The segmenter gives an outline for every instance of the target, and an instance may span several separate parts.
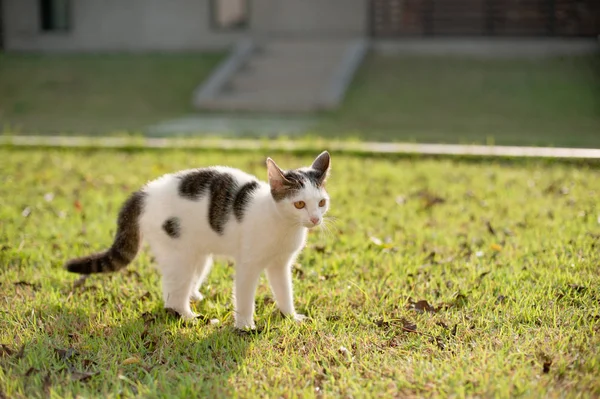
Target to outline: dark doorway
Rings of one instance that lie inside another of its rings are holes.
[[[39,0],[40,20],[40,27],[42,31],[68,31],[70,28],[70,0]]]

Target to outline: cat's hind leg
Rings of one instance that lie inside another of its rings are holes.
[[[262,268],[252,262],[237,261],[236,266],[234,292],[235,314],[234,312],[235,327],[239,329],[255,328],[254,320],[255,300],[255,294]]]
[[[158,263],[158,268],[162,275],[162,282],[164,306],[166,309],[170,309],[176,312],[184,319],[194,319],[198,316],[191,310],[190,301],[190,296],[192,291],[195,287],[196,279],[196,257],[192,254],[184,254],[171,251],[162,253],[159,251],[155,251],[155,255]]]
[[[196,264],[195,277],[195,284],[191,291],[190,298],[191,301],[200,301],[203,299],[203,295],[199,291],[202,284],[211,270],[213,262],[212,260],[212,256],[208,255],[208,256],[199,256]]]

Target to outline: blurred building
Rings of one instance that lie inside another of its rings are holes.
[[[394,38],[429,36],[473,36],[594,37],[600,34],[600,0],[308,0],[0,0],[0,44],[5,50],[30,51],[95,51],[200,50],[226,47],[247,36],[257,38],[306,37],[355,38],[359,37]]]

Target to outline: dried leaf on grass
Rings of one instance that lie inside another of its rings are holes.
[[[29,287],[36,291],[40,289],[40,285],[36,283],[32,283],[25,281],[21,280],[14,283],[13,284],[13,285],[23,287]]]
[[[486,276],[492,272],[489,271],[484,271],[486,272],[482,272],[478,277],[479,282],[480,281]]]
[[[414,323],[404,318],[396,319],[392,319],[386,320],[382,318],[375,320],[375,324],[379,327],[383,327],[387,328],[394,327],[398,327],[402,330],[406,332],[417,332],[417,325]]]
[[[487,221],[486,224],[487,229],[490,234],[495,236],[496,234],[496,232],[492,225],[490,221]]]
[[[444,198],[426,189],[416,192],[416,196],[422,200],[424,210],[425,209],[429,209],[436,205],[445,203],[446,201]]]
[[[0,357],[6,357],[11,356],[15,353],[14,352],[9,346],[4,344],[0,344]]]
[[[44,376],[43,381],[43,391],[46,396],[50,396],[50,389],[52,385],[50,373],[48,373]]]
[[[156,321],[156,314],[155,314],[151,312],[144,312],[143,314],[142,312],[141,318],[144,322],[144,325],[147,327],[152,324]]]
[[[85,282],[90,276],[91,275],[83,275],[77,279],[73,284],[72,289],[75,290],[83,286]]]
[[[140,359],[137,357],[133,356],[126,359],[122,362],[123,365],[127,365],[140,363]]]
[[[13,356],[17,359],[21,359],[24,355],[25,345],[23,344],[20,348],[18,352],[16,352],[6,344],[0,344],[0,358],[5,357],[9,357]]]
[[[80,355],[72,348],[64,349],[58,348],[54,348],[55,353],[59,359],[60,360],[65,361],[69,361],[73,359],[77,356]]]
[[[542,372],[545,374],[549,373],[551,365],[553,364],[553,361],[551,357],[547,353],[543,352],[538,352],[537,356],[539,360],[542,364]]]
[[[569,193],[569,189],[566,187],[561,185],[561,181],[555,181],[550,184],[550,185],[546,187],[543,191],[544,194],[549,194],[566,195]]]
[[[586,294],[588,290],[588,287],[582,285],[576,284],[569,284],[565,287],[560,289],[557,295],[557,299],[562,299],[566,297],[574,298]]]
[[[409,300],[408,309],[414,310],[419,313],[426,312],[430,312],[435,313],[438,309],[434,308],[431,304],[429,304],[427,300],[420,300],[416,302]]]
[[[326,247],[323,245],[316,245],[315,244],[314,249],[317,253],[325,253],[326,251]]]
[[[71,371],[71,375],[70,376],[72,381],[86,382],[87,381],[92,377],[100,373],[98,372],[89,372]]]
[[[552,365],[552,360],[548,360],[543,363],[543,373],[547,374],[548,373],[549,373],[551,365]]]
[[[496,305],[502,304],[506,301],[507,297],[504,295],[498,295],[495,302]]]
[[[143,302],[152,298],[152,296],[150,292],[148,291],[146,292],[138,298],[138,301]]]
[[[494,243],[490,245],[490,247],[493,251],[498,252],[500,252],[502,250],[502,246],[498,244]]]

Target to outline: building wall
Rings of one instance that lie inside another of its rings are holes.
[[[235,42],[240,36],[241,32],[220,32],[212,28],[209,16],[209,0],[71,0],[71,30],[67,32],[44,32],[40,30],[39,0],[3,0],[4,30],[4,44],[6,50],[34,51],[134,51],[166,50],[171,51],[222,48]]]
[[[3,0],[0,0],[0,49],[1,51],[4,47],[4,36],[3,19],[3,15],[2,13],[3,9],[2,4]]]
[[[339,37],[356,37],[365,36],[368,31],[368,0],[251,0],[251,25],[253,34],[261,35]]]
[[[67,32],[44,32],[40,30],[39,0],[2,0],[4,17],[4,42],[6,50],[35,51],[160,51],[201,50],[228,47],[244,35],[265,36],[301,36],[328,35],[337,37],[365,35],[367,30],[367,0],[249,0],[250,20],[246,31],[220,31],[212,27],[210,15],[210,0],[71,0],[71,30]]]

